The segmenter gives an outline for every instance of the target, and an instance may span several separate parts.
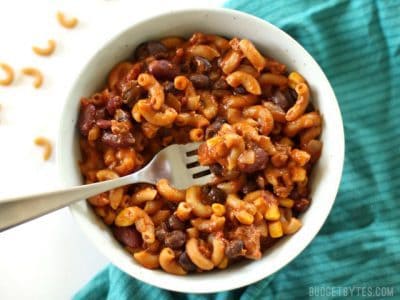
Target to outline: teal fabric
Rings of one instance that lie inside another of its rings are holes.
[[[343,178],[334,208],[323,228],[307,249],[290,264],[269,278],[242,289],[218,294],[204,295],[188,295],[161,290],[131,278],[111,265],[99,274],[87,285],[75,295],[75,299],[241,299],[304,299],[320,293],[319,298],[334,298],[342,296],[382,298],[384,291],[381,287],[388,287],[387,293],[400,300],[400,101],[400,1],[341,1],[337,0],[321,1],[263,1],[231,0],[225,6],[247,12],[265,19],[283,29],[303,45],[319,63],[327,75],[335,91],[343,115],[346,139],[346,154]]]

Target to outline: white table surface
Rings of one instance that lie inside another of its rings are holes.
[[[157,13],[184,7],[220,6],[224,0],[197,0],[176,1],[149,0],[141,1],[105,0],[64,1],[44,0],[27,1],[19,0],[7,0],[0,3],[0,61],[10,64],[17,72],[14,84],[10,87],[0,87],[0,197],[13,196],[38,191],[45,191],[61,185],[58,178],[54,154],[49,162],[42,161],[42,150],[33,144],[34,137],[41,135],[49,138],[55,143],[60,112],[72,81],[84,63],[94,50],[122,27]],[[63,209],[0,234],[0,299],[70,299],[73,294],[108,263],[107,259],[100,254],[88,241],[80,230],[67,209]],[[42,88],[36,91],[32,86],[31,78],[21,76],[18,70],[27,66],[39,67],[44,72],[45,80]],[[80,21],[78,27],[72,30],[66,30],[57,24],[55,14],[59,9],[69,14],[78,17]],[[31,50],[32,45],[45,45],[50,37],[57,41],[57,51],[50,57],[38,57]]]

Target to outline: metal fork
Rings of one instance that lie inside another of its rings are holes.
[[[208,183],[211,179],[212,175],[208,167],[200,166],[198,161],[197,150],[199,143],[191,143],[184,145],[171,145],[165,148],[156,155],[145,167],[138,171],[129,175],[115,179],[56,191],[33,195],[21,197],[5,199],[0,199],[0,232],[7,229],[38,217],[76,202],[115,188],[135,183],[147,183],[156,184],[158,180],[164,178],[168,179],[171,185],[179,189],[184,189],[194,185],[202,185]]]

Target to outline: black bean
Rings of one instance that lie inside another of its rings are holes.
[[[214,186],[209,185],[205,185],[201,187],[202,198],[202,202],[205,204],[210,205],[213,203],[224,203],[226,198],[226,195],[224,191]]]
[[[237,94],[242,95],[247,93],[246,89],[242,86],[241,85],[237,87],[234,89],[234,94]]]
[[[183,231],[177,230],[175,230],[166,234],[164,242],[166,246],[171,248],[172,249],[176,250],[180,248],[185,245],[186,239],[186,235]]]
[[[105,144],[112,147],[127,147],[132,145],[136,142],[133,136],[130,132],[122,134],[116,134],[109,132],[104,132],[101,138],[101,141]]]
[[[136,60],[142,60],[147,57],[150,56],[154,56],[156,59],[161,58],[166,58],[168,54],[168,50],[164,45],[159,42],[155,41],[149,41],[151,42],[146,42],[141,44],[137,47],[135,51],[134,56]]]
[[[190,76],[190,79],[195,88],[200,89],[208,89],[210,86],[210,80],[208,76],[201,74],[194,74]]]
[[[166,81],[164,84],[164,88],[165,92],[174,94],[178,94],[180,91],[175,88],[174,83],[170,81]]]
[[[204,58],[199,56],[195,56],[193,60],[196,68],[196,72],[199,73],[206,73],[210,71],[212,67],[211,63],[208,60]]]
[[[224,203],[226,199],[226,194],[223,190],[213,186],[210,191],[208,197],[210,199],[211,203]]]
[[[123,244],[129,247],[133,248],[137,248],[141,247],[142,243],[142,239],[141,236],[134,226],[124,227],[119,227],[117,226],[113,228],[113,233],[116,239]]]
[[[180,220],[179,218],[174,215],[171,215],[168,220],[168,226],[170,230],[184,230],[186,228],[185,223]]]
[[[258,189],[257,183],[256,182],[254,178],[248,178],[246,183],[241,190],[243,194],[247,194],[254,191]]]
[[[87,136],[89,131],[95,123],[96,108],[93,104],[89,104],[87,105],[82,107],[80,114],[79,123],[79,128],[82,135]]]
[[[150,73],[160,80],[168,79],[171,80],[175,78],[175,76],[177,76],[179,72],[178,66],[177,66],[173,64],[169,61],[164,59],[160,60],[155,60],[151,62],[148,66],[148,69]]]
[[[147,47],[147,43],[142,43],[137,47],[135,51],[134,56],[136,60],[142,60],[148,56],[149,56],[149,52]]]
[[[303,212],[308,209],[309,205],[310,205],[310,201],[307,199],[303,198],[294,202],[293,210],[294,210],[298,212]]]
[[[152,41],[147,43],[147,49],[150,55],[151,55],[158,59],[159,58],[166,58],[168,54],[168,49],[161,43],[156,41]]]
[[[144,89],[140,86],[134,82],[133,81],[128,84],[124,85],[122,89],[122,99],[123,103],[128,105],[131,108],[136,101],[141,98],[141,97],[144,93]]]
[[[295,103],[289,99],[285,94],[287,94],[288,93],[283,94],[280,90],[276,90],[270,99],[273,103],[280,107],[285,111],[286,111]]]
[[[253,150],[255,154],[255,158],[254,163],[250,164],[246,164],[239,162],[238,165],[240,171],[247,173],[252,173],[266,168],[269,158],[269,157],[265,150],[264,150],[258,146],[253,146]]]
[[[295,90],[290,88],[288,88],[288,89],[284,91],[284,94],[289,103],[290,107],[291,106],[296,102],[298,96]]]
[[[219,131],[221,127],[226,121],[225,119],[221,117],[217,117],[207,128],[205,134],[206,139],[208,139],[214,136]]]
[[[230,90],[217,89],[213,89],[211,92],[213,96],[214,96],[220,99],[226,96],[228,96],[232,95]]]
[[[233,240],[229,242],[225,250],[225,253],[228,258],[234,258],[240,256],[244,247],[244,244],[242,240]]]
[[[197,268],[190,259],[186,252],[183,252],[179,257],[178,262],[182,267],[184,269],[189,272],[197,271],[196,270]]]
[[[201,192],[203,197],[207,197],[211,189],[211,186],[209,185],[203,185],[201,188]]]
[[[227,83],[223,78],[219,78],[218,80],[214,82],[213,87],[214,90],[225,90],[229,89],[229,85]]]
[[[156,228],[155,233],[157,240],[161,242],[164,242],[166,236],[168,232],[168,228],[166,224],[167,223],[162,223],[161,225]]]
[[[222,177],[223,175],[223,168],[220,164],[216,163],[217,164],[213,164],[208,167],[210,167],[210,171],[217,177]]]

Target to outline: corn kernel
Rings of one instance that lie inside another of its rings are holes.
[[[239,222],[245,225],[251,225],[254,221],[254,219],[253,215],[249,214],[247,211],[242,210],[238,212],[235,215]]]
[[[215,146],[223,141],[221,137],[219,136],[215,136],[211,138],[206,141],[207,146],[210,148],[214,147]]]
[[[302,181],[306,180],[306,170],[304,168],[300,167],[296,167],[291,170],[292,181],[295,182],[304,182]]]
[[[213,212],[216,216],[220,217],[224,215],[226,211],[225,206],[219,203],[213,203],[211,207]]]
[[[294,204],[294,201],[292,199],[286,198],[281,198],[283,199],[279,199],[279,205],[283,207],[290,208],[292,208]]]
[[[273,221],[279,220],[280,217],[280,213],[279,208],[276,204],[272,204],[272,205],[268,207],[264,216],[266,220]]]
[[[283,232],[282,225],[280,221],[275,221],[268,224],[268,229],[269,233],[272,238],[278,238],[282,236],[283,236]]]

